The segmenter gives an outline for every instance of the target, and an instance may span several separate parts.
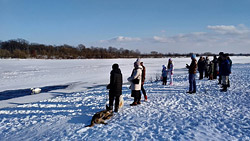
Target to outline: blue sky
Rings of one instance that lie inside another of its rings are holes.
[[[215,53],[222,51],[236,53],[250,53],[250,0],[155,0],[0,0],[0,40],[4,41],[12,39],[22,38],[33,43],[38,43],[56,45],[68,44],[75,46],[79,44],[83,44],[87,46],[106,47],[113,46],[113,47],[129,49],[137,49],[143,52],[157,51],[162,53],[175,52],[179,53],[200,52],[211,52]]]

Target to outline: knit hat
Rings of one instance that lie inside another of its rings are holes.
[[[139,66],[140,66],[140,58],[136,58],[138,59],[134,62],[134,65]]]
[[[194,55],[193,53],[191,56],[191,59],[195,59],[196,57],[195,53]]]

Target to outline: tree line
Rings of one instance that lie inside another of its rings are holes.
[[[122,48],[118,49],[114,47],[103,48],[101,47],[92,47],[88,48],[82,44],[80,44],[77,46],[72,46],[64,44],[65,45],[47,45],[35,43],[30,43],[27,41],[23,39],[13,39],[15,40],[1,41],[0,42],[0,58],[26,58],[49,59],[81,59],[104,58],[135,58],[139,57],[144,58],[154,57],[152,58],[171,57],[175,57],[190,56],[191,53],[185,54],[172,53],[168,53],[164,54],[153,51],[150,53],[146,54],[142,54],[137,50],[132,50],[124,49]],[[208,52],[201,54],[197,54],[197,56],[201,55],[204,56],[212,56],[216,54],[213,54]],[[237,54],[240,55],[246,55],[250,56],[249,54]],[[236,55],[234,54],[229,54],[232,55]]]

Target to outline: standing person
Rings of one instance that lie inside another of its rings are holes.
[[[205,78],[209,78],[209,72],[208,74],[209,70],[209,67],[210,61],[208,57],[208,55],[205,60]]]
[[[220,71],[221,72],[220,68],[221,70],[221,64],[223,60],[222,60],[224,53],[222,52],[219,53],[218,61],[219,73]],[[219,78],[218,82],[219,80],[218,84],[223,84],[221,82],[222,78],[220,73],[219,74]]]
[[[171,57],[168,62],[167,70],[170,81],[170,85],[173,85],[173,72],[174,68],[173,63]]]
[[[192,54],[191,57],[192,61],[190,65],[186,64],[186,68],[190,69],[189,70],[189,85],[190,83],[189,87],[189,91],[186,93],[193,94],[191,93],[196,93],[196,81],[195,81],[197,66],[197,62],[195,58],[196,58],[196,55]]]
[[[131,104],[129,105],[134,106],[138,104],[141,104],[141,91],[140,93],[141,89],[141,85],[142,71],[142,67],[140,66],[140,62],[138,58],[136,62],[134,62],[134,68],[131,76],[127,79],[131,84],[130,89],[131,87],[132,93],[131,91],[131,96],[134,97],[134,102]]]
[[[208,69],[209,68],[208,72],[209,78],[209,80],[213,80],[214,74],[214,64],[212,60],[209,64],[209,65]]]
[[[143,62],[140,63],[140,64],[142,67],[143,68],[142,73],[142,79],[141,86],[141,90],[144,96],[144,100],[147,101],[147,97],[146,92],[143,86],[145,81],[146,69],[144,65],[143,66]]]
[[[227,58],[226,54],[223,54],[221,63],[220,68],[220,72],[219,72],[222,79],[221,82],[222,80],[222,88],[224,88],[220,90],[223,92],[226,92],[227,91],[229,76],[231,72],[230,65],[230,63],[228,59]]]
[[[199,78],[200,80],[203,79],[203,74],[205,66],[204,57],[203,59],[202,55],[198,61],[198,70],[200,75]]]
[[[123,82],[121,70],[119,69],[119,65],[117,64],[113,64],[112,67],[112,71],[110,73],[110,82],[107,87],[108,90],[109,88],[109,109],[112,110],[113,110],[113,102],[115,99],[115,110],[113,111],[118,112],[119,104],[119,99],[121,94],[122,96],[122,84]]]
[[[214,55],[214,57],[212,61],[213,65],[214,65],[213,70],[213,79],[217,79],[218,71],[218,61],[216,55]]]
[[[226,58],[229,62],[230,66],[230,71],[231,73],[232,61],[230,58],[228,53],[226,53]],[[230,87],[230,79],[228,77],[228,85],[226,86]]]
[[[162,70],[162,79],[163,77],[162,81],[163,81],[162,85],[166,85],[167,83],[167,69],[165,65],[161,66],[163,67]]]

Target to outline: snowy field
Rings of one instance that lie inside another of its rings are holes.
[[[233,64],[232,73],[230,77],[231,86],[228,91],[224,93],[219,91],[219,87],[216,80],[211,81],[205,80],[197,80],[197,93],[192,95],[185,93],[188,89],[188,77],[187,70],[183,67],[191,62],[190,58],[173,58],[175,67],[173,86],[162,86],[160,82],[151,82],[155,77],[161,73],[161,66],[167,63],[168,59],[142,59],[147,69],[146,84],[144,85],[148,96],[148,102],[142,101],[141,105],[133,107],[128,105],[134,101],[130,96],[129,86],[126,80],[129,76],[133,68],[133,63],[136,59],[108,59],[100,60],[96,59],[86,60],[26,60],[8,59],[0,60],[0,141],[31,140],[128,140],[196,140],[250,140],[250,87],[249,83],[250,75],[250,57],[232,57]],[[125,102],[124,107],[109,120],[107,125],[96,125],[90,128],[84,126],[89,125],[92,117],[95,113],[104,109],[108,92],[105,87],[108,84],[112,63],[119,63],[123,76],[124,81],[123,90],[123,94]],[[42,93],[34,95],[30,95],[30,87],[38,87],[42,88]]]

